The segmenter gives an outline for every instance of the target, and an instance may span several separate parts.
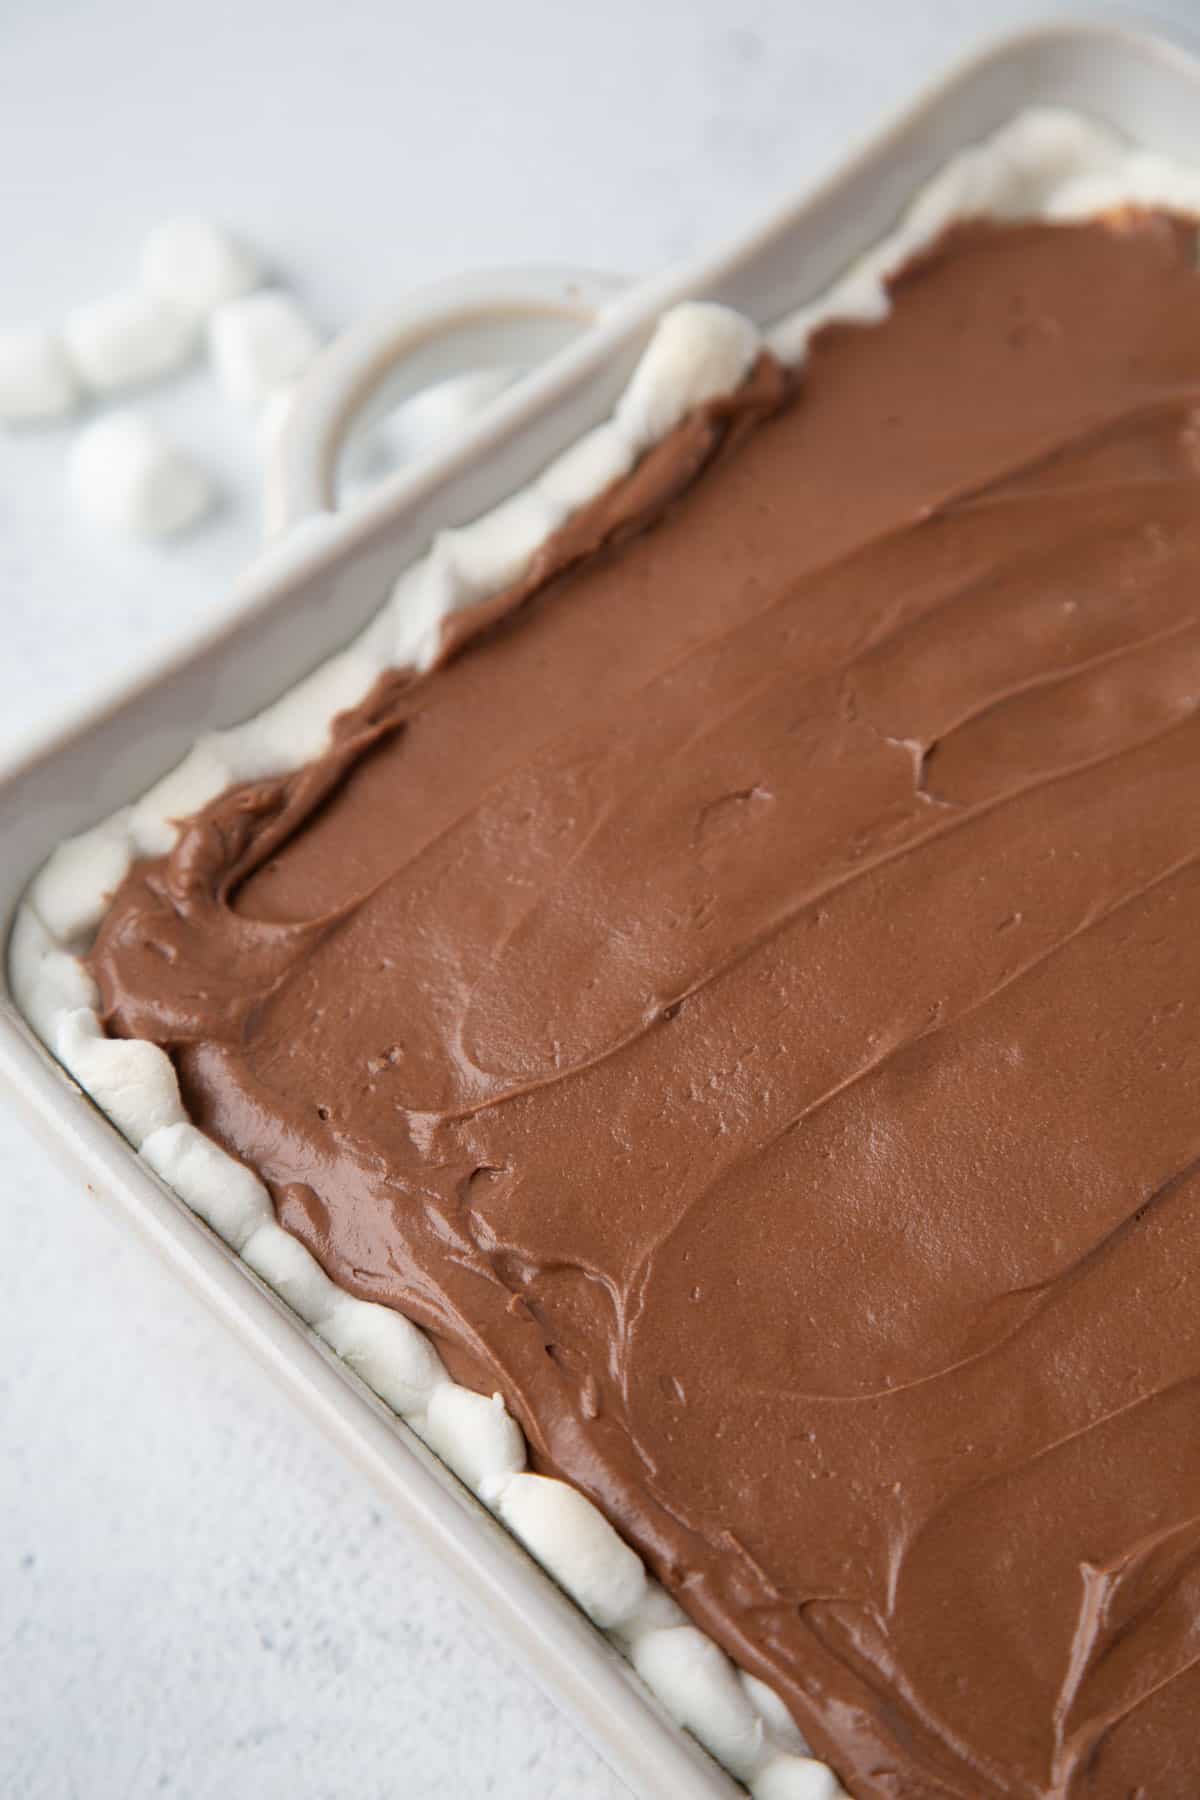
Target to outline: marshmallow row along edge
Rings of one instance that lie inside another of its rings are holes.
[[[136,856],[165,854],[177,834],[172,821],[196,811],[234,782],[286,772],[323,750],[333,717],[363,697],[387,666],[433,656],[444,614],[519,577],[549,532],[614,479],[694,405],[737,386],[758,350],[759,336],[743,318],[722,308],[684,307],[665,318],[611,421],[573,447],[535,484],[471,526],[441,535],[429,556],[400,579],[386,608],[358,640],[248,724],[202,738],[184,761],[136,803],[59,847],[36,877],[20,909],[9,954],[16,1001],[54,1054],[159,1175],[462,1480],[523,1543],[599,1627],[615,1637],[666,1705],[761,1800],[829,1800],[841,1791],[826,1767],[807,1756],[774,1695],[767,1701],[686,1618],[590,1501],[564,1482],[528,1473],[523,1436],[499,1396],[484,1397],[451,1383],[430,1341],[397,1311],[349,1296],[331,1282],[305,1248],[277,1224],[264,1184],[187,1120],[170,1058],[146,1041],[108,1039],[98,1018],[99,996],[79,957],[100,923],[107,899]]]
[[[335,714],[356,703],[387,667],[430,664],[448,614],[517,580],[549,533],[622,474],[695,406],[738,387],[765,340],[744,317],[716,305],[685,303],[663,316],[613,415],[556,460],[537,481],[467,527],[440,533],[427,556],[401,575],[383,609],[357,640],[250,722],[200,739],[183,762],[135,803],[57,848],[26,891],[10,943],[10,975],[17,1003],[54,1054],[156,1172],[448,1465],[626,1654],[668,1711],[761,1800],[832,1800],[842,1792],[832,1771],[810,1757],[783,1704],[768,1686],[744,1674],[693,1625],[588,1499],[566,1483],[527,1472],[524,1439],[501,1401],[455,1386],[425,1335],[394,1310],[349,1296],[333,1284],[303,1246],[277,1224],[263,1183],[189,1123],[168,1056],[150,1043],[105,1037],[94,983],[79,958],[101,921],[109,896],[136,856],[165,854],[176,838],[175,820],[201,807],[233,783],[288,772],[322,752]],[[956,217],[983,212],[1002,217],[1077,217],[1135,200],[1200,208],[1200,174],[1129,149],[1113,135],[1071,114],[1041,108],[1021,115],[987,142],[955,157],[918,197],[894,233],[851,268],[826,296],[774,327],[764,342],[786,361],[801,361],[813,332],[827,320],[882,317],[888,306],[886,277]]]

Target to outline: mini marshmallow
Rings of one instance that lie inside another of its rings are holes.
[[[95,523],[120,534],[150,538],[168,536],[198,521],[212,506],[215,492],[207,475],[191,457],[174,445],[154,422],[142,414],[129,410],[114,412],[82,429],[71,449],[68,468],[69,483],[79,509]]]
[[[973,217],[1019,219],[1052,212],[1055,195],[1082,172],[1119,174],[1131,161],[1131,152],[1113,132],[1057,108],[1030,109],[982,143],[969,146],[951,159],[916,196],[889,245],[892,269],[933,240],[952,220]]]
[[[26,423],[60,417],[74,410],[79,402],[79,388],[61,341],[53,332],[41,327],[0,331],[0,419],[15,423]]]
[[[744,1690],[751,1704],[762,1719],[773,1742],[781,1748],[800,1755],[806,1755],[808,1747],[784,1702],[768,1684],[742,1671],[740,1678]]]
[[[688,1624],[687,1616],[666,1589],[652,1579],[648,1579],[643,1596],[631,1614],[611,1629],[611,1635],[628,1650],[647,1633]]]
[[[382,670],[396,667],[397,613],[394,591],[385,604],[377,610],[360,633],[351,641],[350,648],[374,660]]]
[[[271,1219],[254,1231],[241,1250],[242,1260],[307,1324],[314,1327],[331,1314],[342,1293],[328,1277],[307,1249],[293,1236]]]
[[[684,302],[662,316],[617,407],[615,420],[639,452],[666,436],[693,408],[737,389],[761,348],[760,334],[748,318],[729,308],[704,302]]]
[[[139,856],[160,856],[171,852],[178,834],[177,822],[199,811],[232,784],[234,777],[228,762],[221,754],[217,736],[211,734],[198,740],[183,761],[151,787],[134,806],[130,815],[130,835],[134,849]]]
[[[1062,183],[1085,171],[1115,166],[1130,155],[1130,147],[1112,129],[1071,110],[1053,106],[1029,106],[991,136],[982,148],[1017,172],[1017,179],[1023,187],[1022,205],[1039,210]]]
[[[245,247],[211,221],[195,216],[180,216],[163,222],[149,234],[142,248],[140,263],[141,282],[151,294],[194,315],[206,316],[218,306],[236,298],[255,287],[259,279],[258,265]]]
[[[489,1503],[495,1500],[507,1479],[525,1469],[526,1447],[520,1428],[507,1412],[499,1393],[488,1398],[448,1382],[435,1389],[421,1433],[426,1443],[472,1491]]]
[[[288,772],[295,766],[288,759],[285,745],[259,729],[257,718],[240,726],[212,734],[214,751],[228,768],[230,785],[251,781],[267,780]],[[310,726],[314,732],[320,727],[315,719]]]
[[[84,941],[97,929],[110,897],[123,879],[134,857],[129,831],[132,809],[126,806],[96,826],[63,841],[42,866],[28,889],[28,900],[54,941],[67,947]]]
[[[227,397],[244,410],[257,414],[273,390],[300,377],[320,349],[320,339],[315,329],[293,298],[278,290],[265,289],[220,305],[209,319],[209,344],[217,379]]]
[[[467,525],[442,532],[435,543],[435,554],[451,559],[461,585],[461,605],[504,590],[525,575],[536,552],[562,521],[563,510],[536,488],[518,493]]]
[[[184,310],[140,289],[127,289],[71,311],[63,328],[68,355],[87,386],[98,393],[107,394],[156,377],[182,366],[192,355],[198,342],[194,319]]]
[[[392,665],[427,670],[435,660],[441,640],[441,623],[468,600],[469,590],[454,558],[453,541],[447,543],[443,533],[431,553],[401,575],[392,590],[388,610],[394,621],[394,635],[389,655]]]
[[[597,1508],[577,1490],[556,1479],[529,1474],[515,1474],[498,1497],[497,1510],[503,1521],[598,1626],[607,1630],[630,1616],[643,1598],[647,1580],[640,1558],[627,1546]]]
[[[631,438],[614,423],[608,422],[593,429],[557,457],[542,474],[537,483],[538,490],[565,514],[585,505],[613,482],[628,473],[636,457]]]
[[[448,1379],[432,1342],[401,1314],[386,1306],[355,1299],[341,1292],[330,1313],[316,1324],[318,1334],[390,1408],[402,1416],[424,1413],[436,1387]]]
[[[526,573],[538,549],[564,517],[563,509],[536,488],[524,490],[464,527],[439,532],[430,554],[405,572],[393,587],[390,608],[396,623],[389,659],[395,667],[430,668],[441,644],[441,625],[455,612],[516,582]]]
[[[783,1754],[766,1763],[751,1779],[749,1785],[753,1800],[848,1800],[834,1773],[825,1765],[811,1758]]]
[[[145,1040],[106,1038],[96,1015],[88,1008],[62,1015],[58,1024],[54,1052],[78,1083],[137,1149],[161,1127],[186,1122],[174,1069],[165,1052]]]
[[[273,1217],[271,1201],[264,1184],[247,1168],[190,1123],[184,1122],[162,1127],[145,1137],[140,1153],[160,1177],[233,1249],[241,1251],[256,1230]]]
[[[1047,208],[1048,216],[1056,220],[1076,220],[1120,211],[1132,205],[1175,210],[1193,214],[1200,210],[1200,176],[1151,153],[1139,153],[1128,158],[1124,165],[1114,171],[1081,174],[1066,182],[1055,192]]]
[[[382,658],[373,657],[358,647],[336,654],[262,712],[252,722],[253,733],[264,762],[281,769],[294,768],[322,754],[329,745],[333,720],[341,713],[354,707],[368,694],[383,670]],[[239,771],[239,779],[255,778]]]
[[[634,1667],[680,1725],[692,1731],[734,1775],[748,1779],[764,1761],[764,1725],[743,1690],[736,1670],[718,1646],[692,1625],[648,1633],[634,1644],[630,1655]]]
[[[43,1042],[52,1047],[61,1017],[66,1013],[98,1009],[100,1002],[97,986],[80,960],[58,946],[29,904],[18,905],[10,940],[9,957],[14,999]]]

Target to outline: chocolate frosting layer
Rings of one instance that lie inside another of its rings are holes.
[[[398,1307],[432,1332],[457,1378],[509,1401],[542,1469],[563,1474],[599,1503],[700,1625],[785,1697],[812,1744],[857,1796],[1195,1800],[1200,1784],[1200,287],[1192,224],[1135,213],[1101,225],[959,228],[900,278],[884,325],[823,331],[796,386],[767,358],[735,401],[707,407],[547,546],[529,580],[462,625],[427,678],[390,678],[338,725],[333,749],[298,775],[230,791],[186,824],[170,857],[138,866],[122,885],[92,955],[112,1030],[167,1046],[194,1119],[268,1180],[280,1218],[350,1292]]]

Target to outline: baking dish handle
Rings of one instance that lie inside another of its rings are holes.
[[[459,277],[420,289],[393,310],[348,329],[322,352],[300,385],[268,455],[265,473],[265,513],[268,536],[277,536],[312,514],[335,509],[338,457],[352,429],[361,429],[416,393],[456,376],[488,370],[511,373],[526,370],[563,347],[589,325],[626,287],[624,279],[570,268],[537,267],[495,271]],[[505,379],[480,381],[477,390],[479,406],[494,398]]]

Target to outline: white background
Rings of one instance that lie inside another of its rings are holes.
[[[1044,8],[970,0],[603,0],[206,0],[0,0],[0,325],[47,318],[130,277],[140,235],[165,214],[206,210],[243,230],[331,332],[418,282],[469,266],[558,259],[636,273],[714,244],[835,158],[849,139],[985,30],[1040,15]],[[403,1796],[615,1797],[625,1791],[417,1556],[399,1525],[189,1298],[34,1145],[15,1116],[0,1105],[0,1789],[8,1800],[135,1800],[152,1795],[254,1800]],[[222,515],[188,541],[158,552],[100,540],[71,518],[61,478],[69,428],[0,437],[0,760],[227,606],[230,578],[257,541],[253,439],[199,372],[145,396],[145,404],[206,456],[223,483]],[[1159,21],[1200,24],[1200,0],[1157,6]]]

